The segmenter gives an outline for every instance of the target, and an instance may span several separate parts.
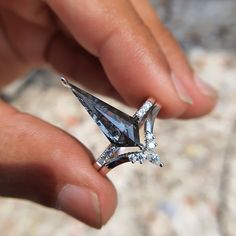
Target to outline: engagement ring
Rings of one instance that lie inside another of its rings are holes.
[[[133,116],[131,116],[119,110],[96,97],[68,82],[65,78],[61,77],[61,80],[64,86],[70,89],[78,99],[96,123],[100,129],[110,142],[110,144],[95,162],[94,167],[101,173],[105,175],[108,171],[125,162],[130,162],[134,163],[138,161],[141,165],[146,160],[156,165],[164,166],[156,152],[157,143],[153,131],[155,119],[161,108],[161,106],[155,102],[154,98],[148,98],[144,104],[137,110]],[[141,141],[140,130],[143,125],[144,127],[144,137],[143,142]],[[131,149],[137,149],[135,150],[129,150]]]

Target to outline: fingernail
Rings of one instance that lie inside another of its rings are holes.
[[[67,185],[63,187],[58,196],[57,208],[65,212],[79,220],[91,226],[99,228],[102,226],[101,220],[101,216],[99,200],[97,194],[88,189],[88,188],[67,184]]]
[[[194,76],[194,80],[196,85],[199,89],[200,92],[204,95],[210,97],[214,99],[218,97],[216,90],[213,88],[208,84],[202,80],[199,76],[195,74]]]
[[[192,99],[188,93],[186,89],[179,78],[177,78],[177,77],[173,72],[171,75],[171,78],[173,82],[175,88],[178,95],[181,100],[182,101],[188,104],[192,105],[193,103]]]

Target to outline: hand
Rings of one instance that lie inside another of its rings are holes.
[[[1,78],[0,83],[4,85],[31,68],[50,64],[57,71],[82,83],[89,88],[102,94],[122,99],[131,106],[139,106],[147,97],[152,96],[163,106],[160,116],[164,118],[171,117],[188,118],[200,116],[207,113],[214,107],[217,97],[215,91],[199,80],[190,67],[184,54],[171,34],[163,25],[146,0],[92,0],[88,1],[80,0],[48,0],[42,1],[22,0],[8,1],[0,0],[0,64]],[[0,154],[0,195],[29,199],[51,207],[57,207],[91,226],[100,227],[108,221],[116,207],[116,194],[113,186],[108,179],[96,172],[92,165],[93,159],[87,149],[75,139],[57,128],[29,115],[20,112],[0,101]]]

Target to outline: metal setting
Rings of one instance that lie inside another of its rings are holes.
[[[88,93],[68,82],[65,78],[61,77],[62,84],[71,90],[97,124],[106,137],[111,143],[94,163],[94,166],[100,173],[105,175],[108,171],[123,163],[130,162],[134,163],[138,161],[141,165],[146,160],[156,165],[164,166],[156,152],[157,143],[153,131],[155,119],[161,108],[161,106],[157,104],[153,98],[149,98],[135,113],[132,117],[123,112],[115,108],[94,96]],[[120,153],[125,146],[125,148],[131,147],[135,147],[138,151],[126,152]],[[144,142],[141,143],[139,131],[142,126],[144,126]]]

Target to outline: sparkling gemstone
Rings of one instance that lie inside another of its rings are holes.
[[[136,153],[133,153],[128,155],[129,159],[132,163],[136,163],[134,162],[138,161],[139,157]]]
[[[144,158],[140,158],[139,161],[140,164],[143,164],[145,159]]]
[[[146,132],[146,139],[149,140],[155,139],[155,137],[152,133],[148,132],[147,134]]]
[[[147,155],[147,159],[152,163],[156,165],[160,165],[161,163],[159,156],[155,153],[150,153]]]
[[[147,158],[145,153],[143,152],[137,152],[129,154],[129,160],[133,163],[137,162],[138,160],[140,164],[143,164],[146,159]]]
[[[138,112],[138,116],[143,117],[145,114],[145,110],[144,109],[140,109]]]
[[[152,142],[148,143],[148,149],[154,149],[156,146],[156,142]]]
[[[142,152],[141,154],[141,158],[143,161],[147,159],[147,156],[145,152]]]
[[[101,130],[110,141],[113,144],[120,147],[129,147],[136,146],[140,145],[139,128],[137,120],[123,112],[115,108],[99,99],[77,87],[71,84],[70,84],[72,91],[79,100],[84,107],[97,124]]]
[[[146,102],[143,106],[143,108],[147,111],[152,105],[152,103],[150,102]]]

